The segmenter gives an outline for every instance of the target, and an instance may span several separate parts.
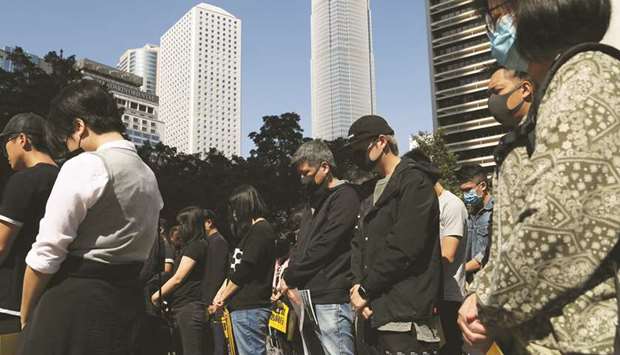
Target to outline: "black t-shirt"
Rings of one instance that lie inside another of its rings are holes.
[[[207,237],[208,243],[207,254],[206,269],[202,286],[202,291],[203,301],[207,304],[211,304],[214,298],[226,277],[229,265],[228,263],[229,247],[228,243],[220,233],[216,233]]]
[[[228,304],[230,310],[255,308],[269,306],[272,289],[272,285],[276,255],[275,243],[276,235],[271,225],[265,221],[259,221],[250,227],[246,235],[240,242],[234,252],[232,259],[230,272],[231,272],[230,280],[241,287],[231,298]]]
[[[200,301],[202,300],[201,284],[204,277],[207,257],[208,245],[207,241],[203,239],[195,239],[183,248],[175,263],[175,274],[179,266],[183,255],[190,258],[196,262],[190,273],[183,282],[171,295],[172,303],[172,307],[175,308],[181,307],[191,302]]]
[[[39,163],[33,167],[17,172],[10,177],[4,189],[0,206],[0,220],[20,227],[18,234],[14,237],[8,253],[0,266],[0,313],[12,314],[19,311],[20,307],[24,274],[26,265],[25,258],[37,236],[39,229],[39,223],[44,215],[46,204],[59,171],[58,167],[49,164]]]

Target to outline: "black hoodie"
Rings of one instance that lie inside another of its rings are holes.
[[[403,322],[427,319],[431,317],[434,306],[438,305],[441,283],[441,256],[439,240],[439,207],[434,185],[439,177],[439,171],[430,164],[403,158],[396,168],[378,201],[373,205],[371,196],[362,203],[357,232],[354,238],[352,253],[352,269],[356,283],[360,283],[368,294],[370,306],[374,313],[370,321],[373,328],[392,322]]]
[[[351,242],[356,224],[360,203],[356,190],[348,183],[343,183],[331,189],[317,201],[313,201],[304,212],[299,234],[299,238],[283,277],[290,288],[309,289],[314,304],[340,304],[349,302],[349,290],[351,286]]]

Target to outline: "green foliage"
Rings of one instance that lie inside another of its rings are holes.
[[[442,175],[440,182],[442,186],[455,194],[460,195],[459,184],[456,174],[459,167],[457,161],[456,155],[449,150],[443,137],[441,130],[439,130],[432,134],[420,131],[417,135],[413,136],[418,148],[424,152],[440,170]]]

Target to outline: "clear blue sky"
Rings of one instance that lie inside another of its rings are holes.
[[[159,37],[198,1],[184,0],[106,0],[102,1],[66,0],[21,0],[4,3],[0,16],[0,45],[19,46],[32,53],[42,55],[51,50],[64,49],[65,55],[75,54],[77,58],[86,57],[115,67],[119,57],[126,48],[140,47],[147,43],[159,44]],[[292,111],[299,113],[302,118],[302,126],[308,134],[310,130],[310,0],[212,0],[207,2],[225,9],[243,20],[242,47],[243,58],[242,71],[242,151],[244,155],[253,147],[246,134],[259,128],[262,116]],[[424,0],[371,0],[373,28],[378,112],[391,123],[403,148],[408,144],[408,135],[423,130],[432,131],[432,124],[427,39],[424,8]]]

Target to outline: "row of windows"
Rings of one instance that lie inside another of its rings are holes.
[[[123,99],[117,98],[116,100],[118,105],[124,107],[129,107],[132,109],[134,109],[142,112],[146,112],[150,114],[154,114],[154,107],[142,104],[141,104]]]

